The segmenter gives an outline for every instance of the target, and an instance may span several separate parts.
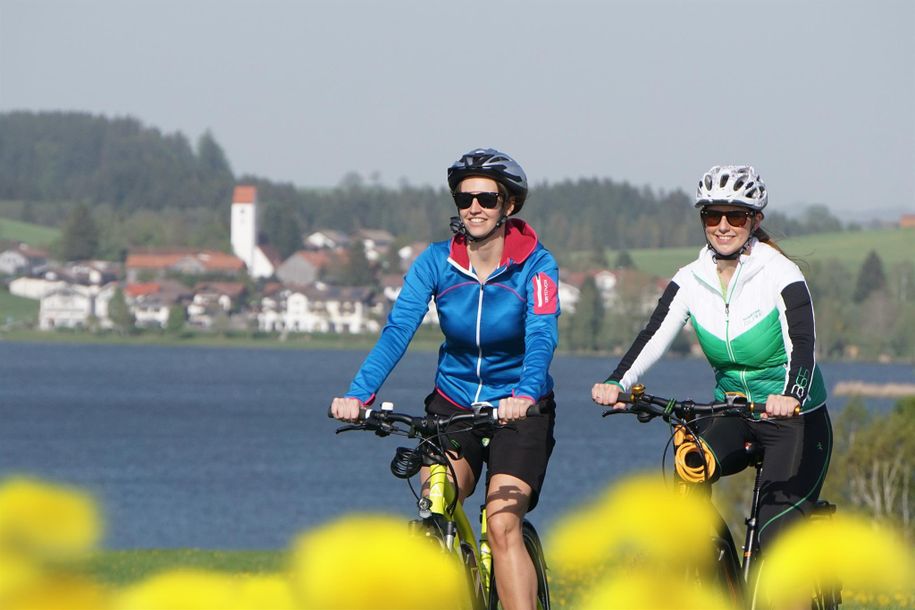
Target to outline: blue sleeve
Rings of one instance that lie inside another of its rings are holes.
[[[539,399],[547,386],[549,367],[558,342],[558,318],[560,314],[558,288],[559,284],[558,267],[552,255],[545,249],[532,260],[532,267],[527,286],[527,301],[525,323],[525,351],[520,379],[512,394],[517,397],[527,397],[534,401]]]
[[[346,394],[347,397],[354,397],[367,404],[373,401],[377,392],[393,369],[402,357],[427,311],[436,283],[437,273],[434,254],[430,247],[418,257],[407,273],[401,293],[396,300],[385,325],[377,342],[362,364]]]

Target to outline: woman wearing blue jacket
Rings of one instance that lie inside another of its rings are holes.
[[[433,244],[418,257],[406,275],[403,290],[394,305],[379,340],[362,365],[345,396],[333,399],[332,412],[339,420],[353,421],[364,406],[372,403],[378,390],[404,353],[427,310],[430,299],[434,298],[445,340],[440,349],[434,390],[426,399],[426,411],[438,414],[462,413],[481,401],[498,405],[501,420],[510,424],[497,430],[487,447],[472,433],[454,434],[461,446],[461,456],[452,458],[462,500],[471,494],[487,460],[490,478],[487,493],[487,531],[493,552],[499,597],[506,609],[536,607],[536,577],[520,533],[523,516],[536,505],[553,445],[554,404],[549,366],[558,340],[557,321],[559,313],[557,264],[530,226],[513,216],[521,210],[529,190],[526,176],[519,164],[506,154],[493,149],[475,149],[465,154],[448,169],[448,182],[459,214],[451,220],[453,239]],[[525,418],[528,406],[538,402],[545,416]]]

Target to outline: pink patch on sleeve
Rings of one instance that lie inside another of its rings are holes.
[[[532,286],[534,302],[534,314],[555,314],[557,310],[558,300],[558,292],[557,285],[547,273],[542,272],[536,275],[532,281]]]

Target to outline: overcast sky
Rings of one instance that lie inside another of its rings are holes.
[[[444,184],[445,168],[465,150],[481,145],[504,149],[521,163],[534,183],[595,175],[663,189],[693,189],[702,173],[714,163],[753,162],[769,186],[771,206],[785,210],[800,203],[825,203],[844,217],[861,217],[861,210],[915,210],[915,7],[913,0],[832,0],[823,2],[727,0],[539,1],[383,1],[97,0],[0,0],[0,110],[77,110],[114,116],[129,115],[166,132],[181,131],[194,141],[208,128],[225,149],[236,175],[251,173],[304,186],[330,186],[350,171],[379,176],[382,183]]]

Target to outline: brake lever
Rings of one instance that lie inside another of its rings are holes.
[[[343,432],[357,430],[363,430],[367,428],[364,424],[349,424],[337,428],[335,433],[339,434]]]

